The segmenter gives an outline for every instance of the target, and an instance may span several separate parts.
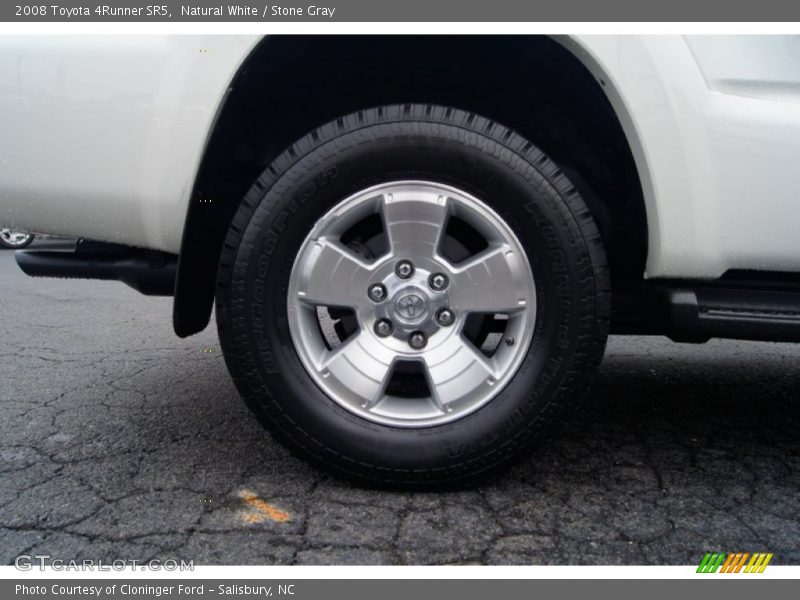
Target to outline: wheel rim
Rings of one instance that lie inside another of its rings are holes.
[[[296,258],[290,278],[287,306],[291,336],[303,366],[326,395],[352,413],[374,422],[401,427],[434,426],[462,418],[492,400],[516,373],[532,341],[536,313],[535,281],[527,256],[513,231],[491,208],[466,192],[437,183],[422,181],[400,181],[383,184],[353,194],[325,214],[306,238]]]
[[[20,246],[24,245],[32,238],[30,233],[15,230],[5,227],[0,229],[0,237],[8,246]]]

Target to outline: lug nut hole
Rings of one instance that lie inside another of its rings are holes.
[[[424,348],[427,342],[427,337],[424,332],[420,331],[414,331],[409,335],[408,342],[411,347],[418,350]]]
[[[455,313],[451,309],[447,308],[443,308],[438,311],[436,315],[436,319],[439,324],[443,326],[449,326],[453,324],[455,320]]]
[[[378,283],[370,286],[368,290],[368,295],[371,300],[375,302],[381,302],[386,298],[387,294],[386,287],[382,284]]]
[[[387,319],[379,319],[374,326],[374,330],[377,335],[381,337],[387,337],[392,334],[393,330],[393,325],[391,321]]]
[[[448,277],[443,273],[434,273],[429,276],[428,282],[431,289],[435,291],[442,291],[448,287],[449,281]]]
[[[415,269],[413,263],[407,260],[400,260],[397,264],[395,268],[395,272],[398,277],[402,279],[407,279],[411,277],[414,273]]]

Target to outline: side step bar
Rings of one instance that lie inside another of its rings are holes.
[[[788,285],[783,282],[771,286],[762,281],[755,285],[730,284],[723,279],[706,285],[688,282],[662,282],[646,284],[645,293],[646,318],[658,331],[676,341],[691,342],[704,342],[711,338],[727,338],[770,341],[800,342],[800,286]]]
[[[36,277],[77,278],[87,279],[120,280],[143,294],[159,296],[172,296],[174,292],[178,256],[161,252],[137,249],[131,247],[80,240],[77,244],[75,252],[24,250],[16,251],[15,256],[18,265],[27,275]]]

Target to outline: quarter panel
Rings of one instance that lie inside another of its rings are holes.
[[[796,191],[800,186],[800,49],[798,37],[770,36],[702,36],[686,39],[679,36],[580,36],[565,41],[604,84],[623,125],[640,172],[646,204],[649,240],[646,277],[717,278],[729,269],[751,269],[775,271],[800,271],[800,208]]]
[[[105,240],[177,253],[196,170],[214,116],[235,71],[258,39],[254,36],[4,36],[0,38],[0,222],[40,231]]]

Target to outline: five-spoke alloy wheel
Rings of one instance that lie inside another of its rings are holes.
[[[22,249],[30,246],[34,239],[34,234],[8,227],[0,227],[0,247],[8,249]]]
[[[221,255],[216,302],[218,327],[227,365],[248,406],[281,443],[313,463],[354,480],[393,485],[420,485],[469,479],[505,465],[536,441],[553,414],[580,395],[602,355],[608,328],[609,280],[601,238],[589,210],[562,171],[533,144],[504,127],[474,114],[432,105],[384,106],[342,117],[299,140],[267,168],[243,200],[231,224]]]
[[[431,426],[457,420],[488,402],[515,373],[531,342],[536,314],[535,284],[527,256],[510,227],[485,203],[456,188],[425,181],[400,181],[381,184],[356,193],[326,213],[306,239],[295,261],[289,287],[289,324],[296,349],[309,374],[329,397],[356,415],[379,423],[401,427]],[[386,235],[385,252],[371,260],[346,246],[341,237],[365,220],[365,215],[378,215]],[[448,218],[456,215],[486,242],[479,251],[454,263],[443,254]],[[469,317],[488,317],[503,324],[502,339],[495,339],[490,352],[477,346],[465,330]],[[325,335],[320,323],[321,309],[352,310],[355,327],[344,339]],[[394,373],[417,374],[419,395],[392,394]]]

